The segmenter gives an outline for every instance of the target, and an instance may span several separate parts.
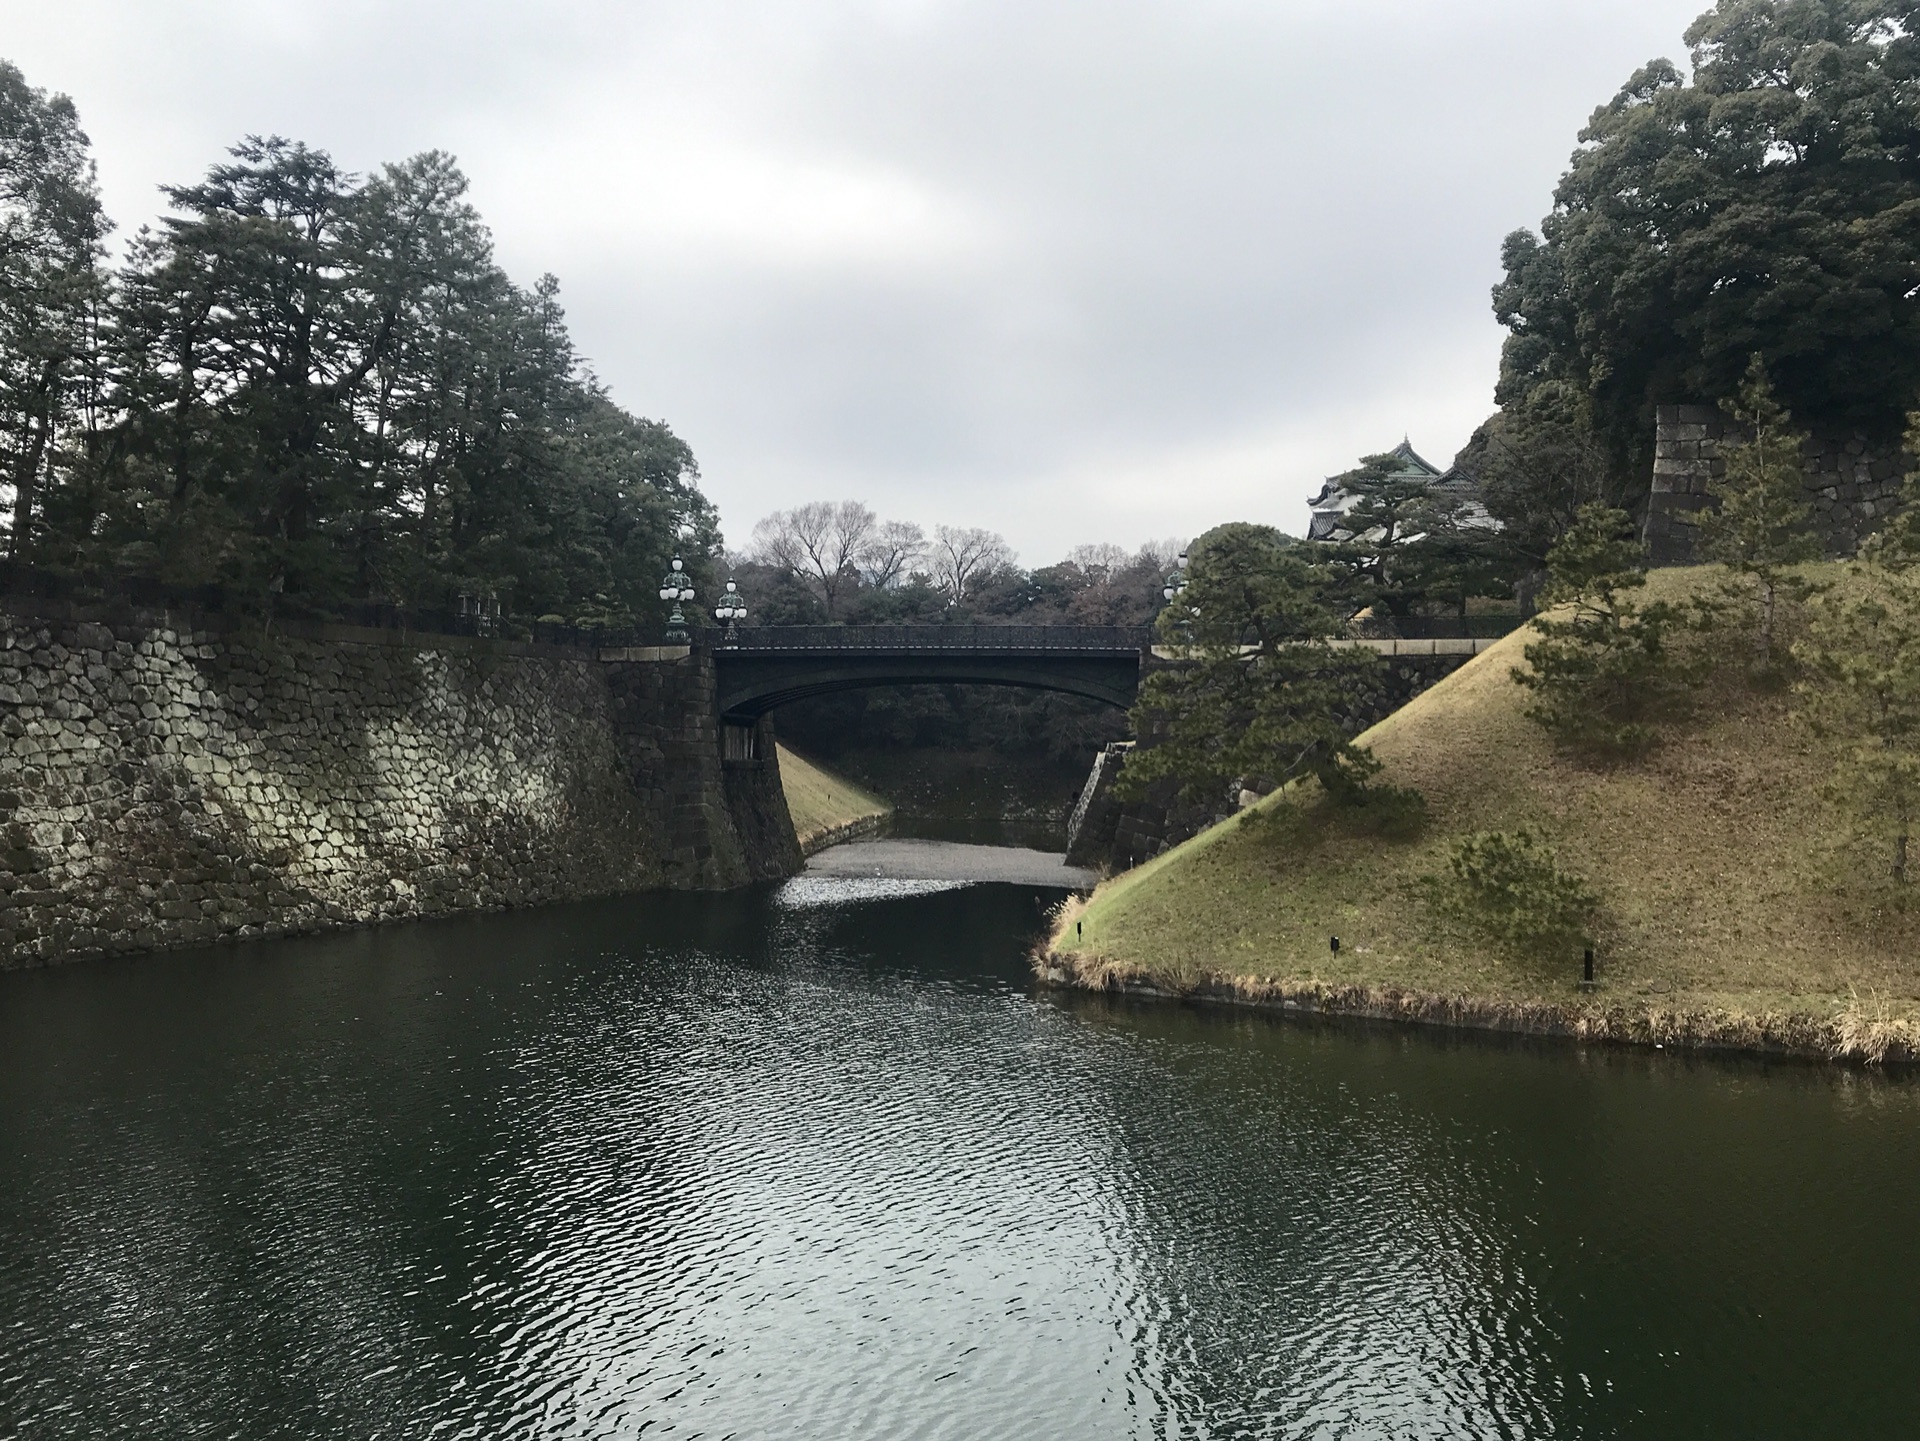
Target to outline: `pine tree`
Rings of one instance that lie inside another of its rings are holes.
[[[1596,502],[1582,507],[1574,524],[1548,556],[1549,581],[1541,596],[1546,611],[1531,623],[1542,638],[1524,649],[1528,667],[1512,669],[1512,678],[1535,695],[1524,713],[1569,747],[1624,756],[1644,749],[1653,739],[1649,721],[1681,699],[1686,675],[1666,642],[1683,617],[1667,602],[1639,603],[1634,594],[1646,585],[1645,559],[1627,514]]]
[[[1178,778],[1188,799],[1222,796],[1234,779],[1252,777],[1277,785],[1301,775],[1315,775],[1337,800],[1361,800],[1377,764],[1352,744],[1346,718],[1354,691],[1378,669],[1378,657],[1369,649],[1334,647],[1327,641],[1342,625],[1323,598],[1333,579],[1311,559],[1311,552],[1264,526],[1229,524],[1196,541],[1187,586],[1160,619],[1161,635],[1182,653],[1183,663],[1148,675],[1133,716],[1137,734],[1157,739],[1136,751],[1121,775],[1122,794],[1137,796],[1162,778]]]
[[[1420,598],[1409,553],[1430,524],[1434,500],[1430,477],[1406,470],[1399,456],[1389,453],[1363,457],[1359,466],[1335,478],[1333,483],[1354,499],[1341,524],[1345,538],[1332,544],[1330,551],[1352,571],[1368,601],[1395,615],[1407,615]]]
[[[1834,748],[1826,795],[1889,848],[1888,874],[1901,887],[1911,880],[1911,845],[1920,811],[1920,472],[1908,471],[1901,504],[1890,523],[1865,545],[1844,586],[1821,596],[1806,638],[1794,648],[1807,673],[1799,685],[1805,721]],[[1908,455],[1920,451],[1920,412],[1909,417]]]
[[[102,244],[109,227],[101,211],[89,143],[70,99],[29,87],[18,68],[0,59],[0,480],[14,490],[8,550],[16,561],[32,560],[44,526],[46,478],[58,459],[63,430],[70,429],[81,405],[79,396],[103,289]]]
[[[1821,555],[1804,494],[1801,461],[1806,436],[1792,428],[1790,415],[1775,399],[1761,354],[1754,353],[1738,398],[1725,407],[1747,437],[1723,447],[1725,470],[1708,488],[1718,507],[1700,516],[1704,555],[1725,565],[1730,574],[1722,592],[1732,605],[1750,614],[1759,667],[1770,669],[1777,663],[1777,631],[1781,603],[1803,603],[1818,587],[1792,568]]]

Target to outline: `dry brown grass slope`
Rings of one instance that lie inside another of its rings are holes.
[[[865,823],[878,822],[894,810],[889,803],[782,745],[778,756],[783,789],[801,848],[809,853],[843,833],[848,833]]]
[[[1758,691],[1730,664],[1702,684],[1692,716],[1663,728],[1661,745],[1635,763],[1598,768],[1562,754],[1522,713],[1526,695],[1509,677],[1529,637],[1524,631],[1501,642],[1363,737],[1386,767],[1382,779],[1421,790],[1430,816],[1418,838],[1396,842],[1358,833],[1323,805],[1312,787],[1293,788],[1102,887],[1056,934],[1048,972],[1084,984],[1128,983],[1377,1013],[1642,1040],[1776,1047],[1805,1052],[1875,1056],[1909,1051],[1920,1038],[1920,906],[1905,906],[1878,875],[1884,864],[1821,798],[1821,745],[1794,719],[1791,693]],[[1420,878],[1443,871],[1449,845],[1470,831],[1532,828],[1601,893],[1599,993],[1577,992],[1578,955],[1513,957],[1439,922],[1422,898]],[[1699,570],[1656,573],[1653,589],[1678,597],[1708,578]]]

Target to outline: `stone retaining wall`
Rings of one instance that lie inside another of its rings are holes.
[[[1721,447],[1739,433],[1714,406],[1659,406],[1656,412],[1656,447],[1645,539],[1655,564],[1687,564],[1696,559],[1697,515],[1713,505],[1708,486],[1725,471]],[[1849,555],[1886,519],[1898,498],[1907,461],[1897,445],[1877,445],[1861,432],[1842,435],[1814,434],[1803,452],[1803,479],[1815,527],[1830,555]]]
[[[832,847],[854,841],[880,836],[888,830],[893,820],[893,813],[889,811],[865,816],[834,826],[819,829],[798,838],[803,856],[812,856]]]
[[[108,616],[47,607],[0,610],[0,966],[477,909],[537,904],[668,886],[714,888],[790,872],[799,865],[773,759],[736,769],[721,763],[711,661],[699,654],[608,665],[588,651],[334,628],[264,630],[130,613]]]

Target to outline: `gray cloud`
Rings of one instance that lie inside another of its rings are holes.
[[[768,510],[804,499],[859,496],[887,514],[1000,528],[1033,564],[1081,542],[1189,534],[1228,517],[1299,527],[1319,477],[1407,434],[1432,458],[1446,459],[1488,410],[1500,336],[1486,305],[1502,234],[1543,214],[1581,122],[1646,58],[1681,55],[1680,33],[1705,0],[1183,3],[713,3],[370,3],[0,0],[6,52],[36,84],[73,94],[96,144],[111,213],[129,231],[158,212],[157,184],[191,179],[242,133],[279,131],[327,148],[354,169],[436,146],[458,154],[513,274],[560,274],[577,340],[626,406],[668,420],[695,447],[733,538]]]

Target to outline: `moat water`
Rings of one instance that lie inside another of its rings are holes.
[[[1034,992],[1023,959],[1050,897],[1030,890],[807,878],[749,896],[659,897],[0,976],[0,1436],[26,1438],[719,1437],[1786,1437],[1911,1434],[1920,1388],[1920,1085],[1861,1074],[1505,1043]]]

